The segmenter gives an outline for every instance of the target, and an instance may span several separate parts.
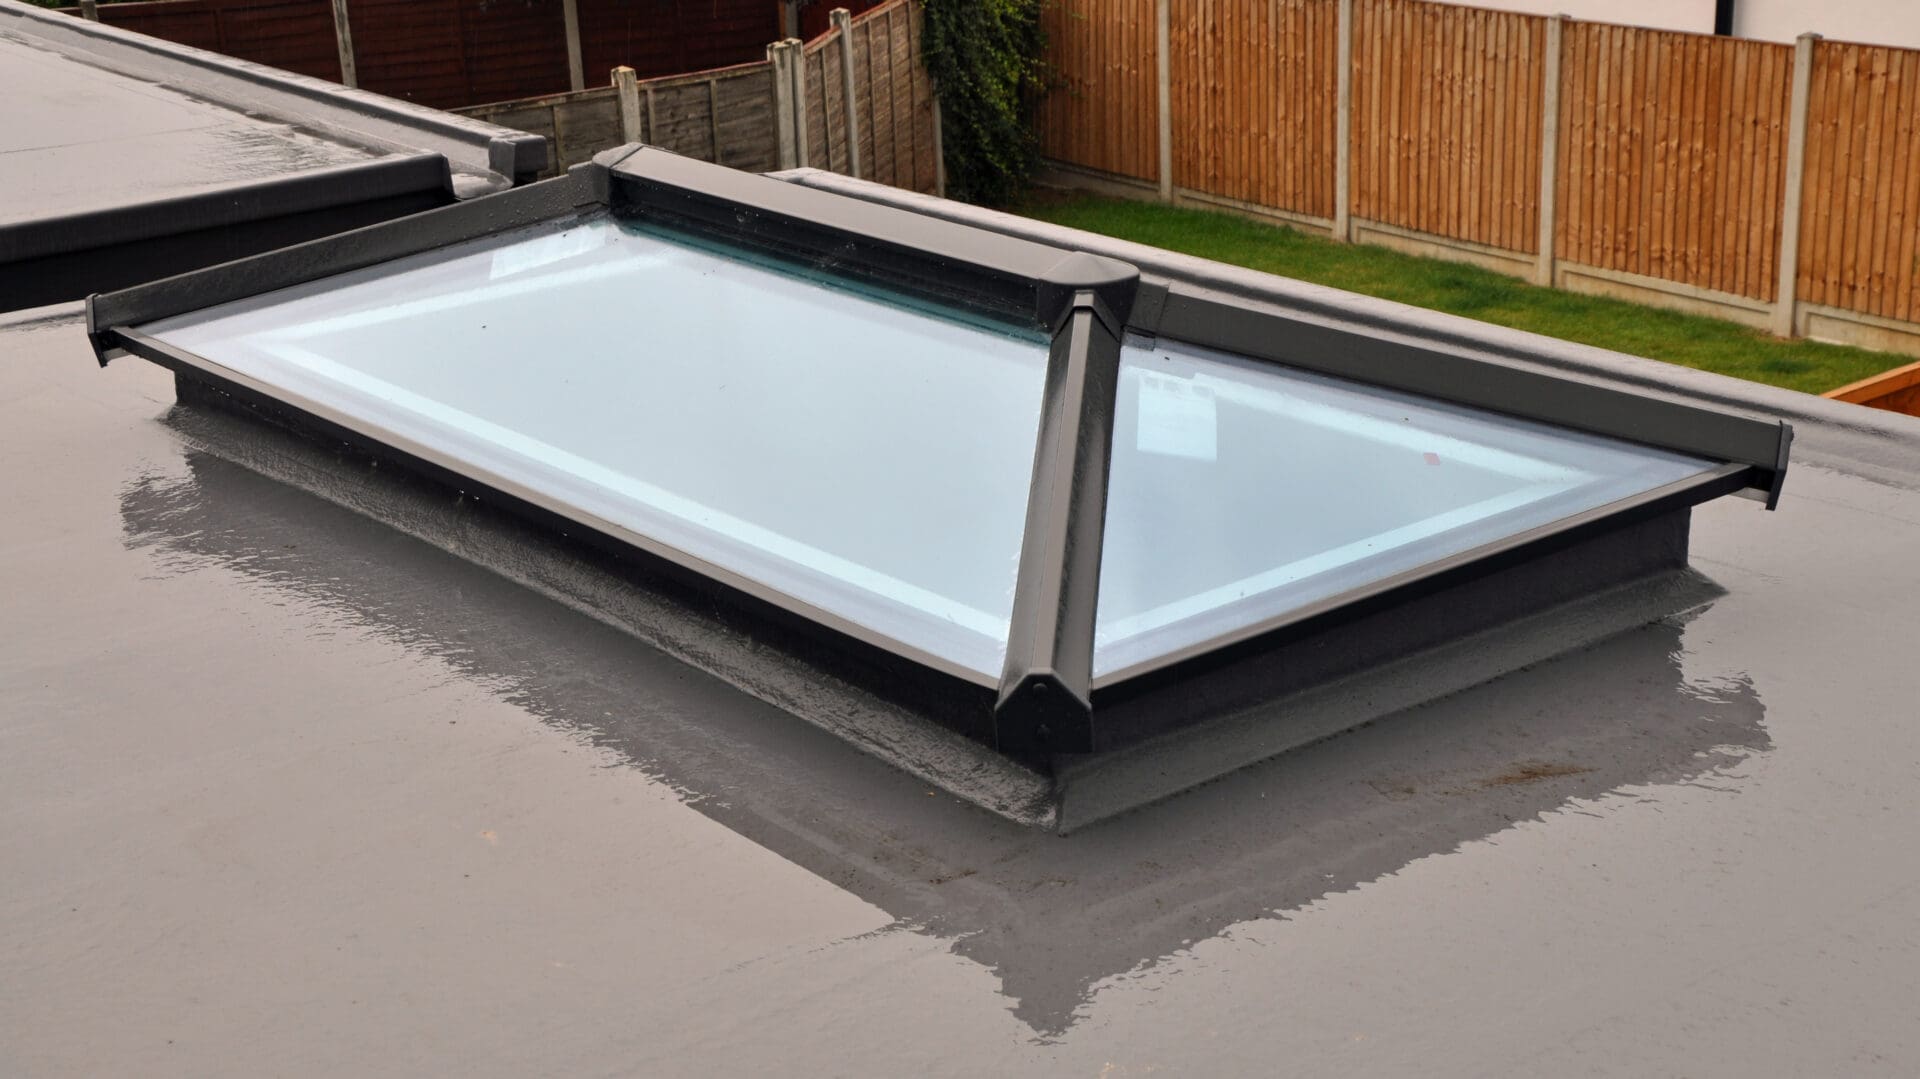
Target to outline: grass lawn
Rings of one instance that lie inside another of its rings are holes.
[[[1573,341],[1818,394],[1911,361],[1906,357],[1843,346],[1779,338],[1726,321],[1617,300],[1534,286],[1508,276],[1464,264],[1403,254],[1375,246],[1346,244],[1227,213],[1078,194],[1037,193],[1016,210],[1034,218],[1219,261]]]

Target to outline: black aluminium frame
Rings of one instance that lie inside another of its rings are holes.
[[[434,479],[481,491],[524,515],[593,533],[587,540],[661,564],[671,578],[724,593],[753,615],[798,630],[799,650],[817,657],[822,635],[834,670],[921,705],[945,722],[1027,761],[1094,750],[1096,707],[1130,699],[1303,636],[1726,494],[1744,491],[1775,506],[1787,468],[1792,429],[1787,425],[1539,372],[1440,341],[1384,335],[1280,313],[1176,281],[1144,280],[1132,265],[683,158],[657,149],[631,146],[608,152],[559,179],[88,299],[88,331],[101,364],[123,351],[145,357],[255,410],[407,464]],[[725,570],[449,460],[154,339],[136,328],[146,323],[527,226],[596,212],[688,230],[1047,332],[1051,341],[1004,669],[996,682]],[[1131,330],[1337,377],[1723,462],[1701,475],[1472,549],[1099,678],[1092,675],[1096,605],[1121,341]]]

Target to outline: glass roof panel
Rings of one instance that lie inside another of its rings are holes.
[[[531,490],[929,653],[992,682],[1003,665],[1047,356],[1044,336],[980,323],[822,274],[801,272],[600,217],[472,242],[147,326],[162,341],[461,462],[489,477]]]
[[[1710,462],[1299,372],[1178,343],[1131,337],[1123,344],[1096,631],[1095,676],[1117,672],[1454,554],[1708,471]]]

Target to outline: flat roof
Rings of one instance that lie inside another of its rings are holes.
[[[224,185],[395,156],[392,152],[320,137],[158,84],[97,67],[27,40],[0,35],[0,107],[5,117],[0,136],[0,226],[52,215],[91,211]]]
[[[1642,1072],[1910,1074],[1920,1062],[1910,1006],[1920,988],[1920,854],[1907,839],[1920,804],[1920,743],[1910,671],[1920,612],[1920,420],[1573,346],[992,214],[849,184],[846,189],[1233,287],[1257,284],[1299,307],[1340,302],[1357,318],[1411,320],[1615,385],[1790,419],[1796,461],[1778,513],[1724,499],[1693,511],[1692,561],[1727,591],[1706,609],[1612,637],[1062,838],[1025,829],[964,804],[581,611],[607,597],[568,596],[561,582],[515,581],[214,452],[161,369],[138,363],[97,370],[78,307],[0,319],[0,595],[0,820],[0,917],[13,931],[0,965],[0,1071],[171,1074],[834,1072],[1193,1073],[1423,1074]]]
[[[545,166],[545,143],[541,138],[7,0],[0,0],[0,223],[0,309],[17,309],[76,298],[510,187]]]

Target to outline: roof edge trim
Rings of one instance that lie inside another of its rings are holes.
[[[438,150],[461,171],[495,174],[500,188],[545,169],[549,155],[545,138],[382,95],[176,43],[70,15],[7,0],[0,0],[0,27],[78,60],[108,67],[123,75],[168,83],[177,89],[302,125],[346,133],[391,149]]]
[[[424,191],[452,192],[451,170],[445,158],[436,152],[378,158],[258,180],[238,181],[174,196],[24,222],[11,227],[0,226],[0,263],[107,246],[199,229],[226,227],[271,217],[323,209],[395,195]]]
[[[595,190],[590,170],[575,170],[566,176],[198,270],[86,299],[87,332],[102,366],[123,347],[114,331],[429,251],[448,244],[482,237],[606,205]]]

